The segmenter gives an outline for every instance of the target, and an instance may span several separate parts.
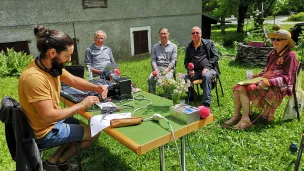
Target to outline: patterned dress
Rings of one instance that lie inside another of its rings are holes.
[[[265,89],[257,89],[253,91],[247,91],[247,95],[252,103],[252,107],[261,111],[262,117],[270,121],[274,119],[274,114],[276,109],[281,103],[283,99],[286,95],[292,95],[292,89],[293,83],[295,78],[294,77],[298,64],[295,53],[289,49],[287,49],[279,54],[274,50],[270,52],[267,62],[263,70],[259,73],[253,76],[256,77],[262,77],[266,78],[270,86]],[[241,86],[242,85],[235,85],[233,88],[234,91],[239,91]]]

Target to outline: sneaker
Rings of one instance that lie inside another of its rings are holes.
[[[59,171],[56,164],[50,164],[46,161],[48,160],[44,161],[43,162],[43,170],[46,171]]]

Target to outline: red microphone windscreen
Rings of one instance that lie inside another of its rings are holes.
[[[190,62],[189,64],[188,62],[188,68],[189,70],[193,70],[194,68],[194,64]]]
[[[208,108],[204,106],[198,106],[198,107],[200,110],[200,117],[204,119],[207,118],[210,114],[210,108]]]

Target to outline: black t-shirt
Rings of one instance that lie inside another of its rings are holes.
[[[205,52],[205,50],[203,46],[200,46],[196,48],[193,47],[192,56],[192,58],[191,62],[196,65],[194,65],[194,70],[203,70],[209,62],[208,59],[207,52]]]

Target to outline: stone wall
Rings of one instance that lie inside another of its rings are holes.
[[[255,47],[239,43],[235,61],[247,66],[265,66],[268,56],[268,55],[273,48],[274,47]]]

